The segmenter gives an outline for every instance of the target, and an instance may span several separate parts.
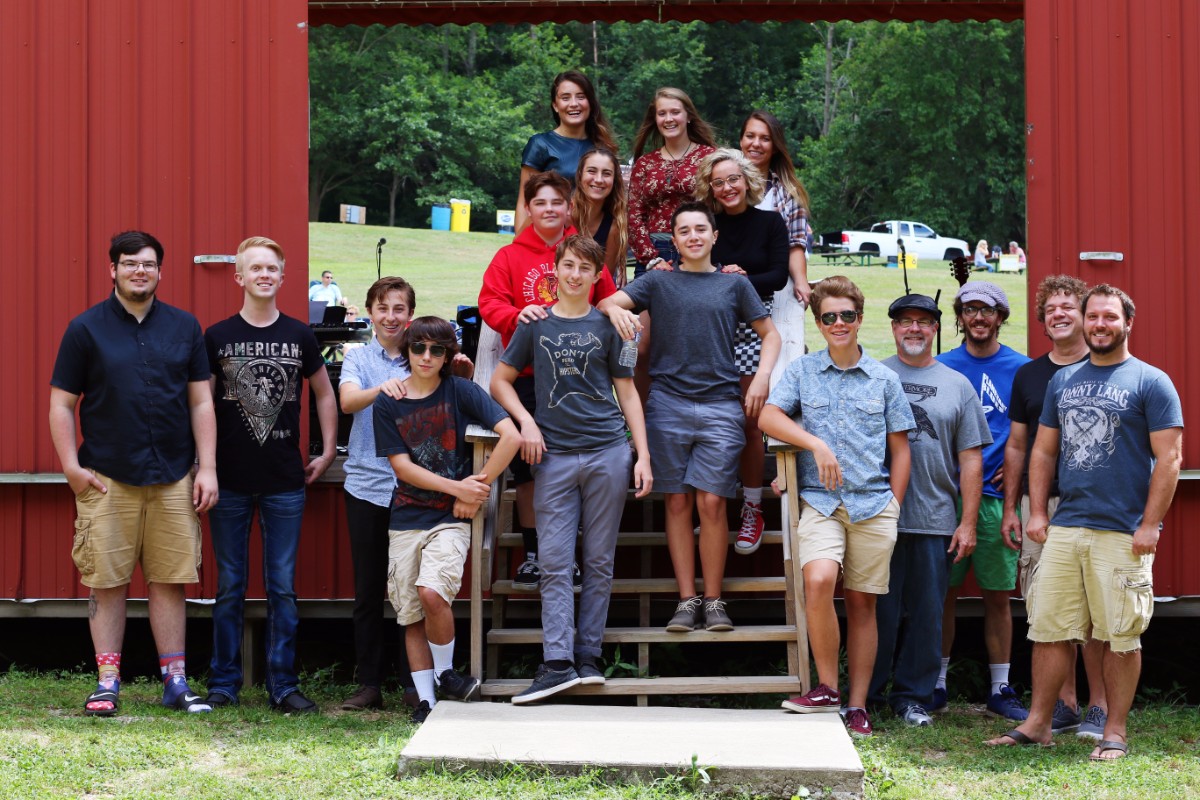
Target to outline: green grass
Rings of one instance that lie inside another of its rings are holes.
[[[416,289],[418,313],[454,318],[458,305],[476,305],[483,273],[497,249],[510,242],[512,237],[486,233],[465,233],[328,223],[310,223],[310,277],[316,279],[324,269],[332,270],[345,295],[361,306],[368,288],[375,279],[374,246],[380,237],[389,239],[384,248],[383,274],[404,276]],[[861,286],[867,301],[860,341],[869,353],[880,360],[895,353],[895,346],[886,312],[890,302],[905,292],[902,272],[888,268],[826,265],[821,257],[812,257],[808,274],[812,280],[842,273]],[[939,288],[946,326],[942,333],[943,351],[957,346],[962,339],[954,331],[951,304],[957,285],[949,273],[948,262],[924,262],[908,274],[912,291],[935,296]],[[981,274],[973,276],[993,281],[1005,289],[1014,312],[1001,334],[1001,341],[1022,353],[1027,352],[1026,276],[1013,274]],[[806,341],[811,351],[825,347],[810,313],[806,316]]]
[[[354,304],[363,307],[367,290],[376,279],[375,248],[378,238],[388,238],[383,250],[382,275],[400,275],[414,286],[417,299],[416,311],[420,315],[435,315],[454,320],[458,305],[476,305],[484,272],[498,248],[511,242],[512,237],[486,233],[466,233],[330,223],[310,223],[309,264],[310,280],[318,278],[323,270],[331,270],[344,295]]]
[[[122,687],[122,715],[111,719],[85,719],[78,710],[95,679],[84,673],[33,674],[14,671],[0,676],[0,788],[3,798],[103,798],[110,799],[184,797],[199,800],[287,798],[543,798],[651,800],[691,797],[686,766],[680,769],[681,780],[615,784],[597,774],[555,779],[534,768],[512,766],[494,775],[438,772],[401,780],[393,778],[399,753],[414,731],[403,712],[342,713],[333,710],[350,687],[336,685],[319,676],[304,676],[305,691],[322,705],[324,713],[316,717],[286,718],[268,711],[262,690],[246,690],[241,707],[188,717],[158,706],[159,683],[139,680]],[[1054,748],[985,749],[980,742],[1005,730],[1004,723],[985,717],[979,707],[956,704],[929,729],[909,729],[890,717],[877,719],[875,738],[855,742],[866,769],[866,798],[873,800],[1051,798],[1055,800],[1200,797],[1200,766],[1195,745],[1200,737],[1200,716],[1195,709],[1162,704],[1139,707],[1131,718],[1131,756],[1115,764],[1092,764],[1086,759],[1091,746],[1068,735]]]

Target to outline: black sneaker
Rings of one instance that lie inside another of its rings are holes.
[[[301,714],[318,713],[319,709],[318,705],[309,699],[298,690],[289,694],[278,702],[271,701],[270,705],[271,709],[286,714],[296,713]]]
[[[557,693],[581,684],[581,679],[573,666],[562,670],[553,670],[543,663],[538,667],[533,681],[531,685],[512,699],[512,705],[521,705],[536,702]]]
[[[577,656],[575,666],[583,685],[601,685],[605,683],[606,679],[604,673],[600,668],[595,657],[587,656]]]
[[[452,669],[447,669],[437,676],[439,694],[445,699],[450,699],[465,702],[469,702],[479,698],[481,683],[479,679],[461,674]]]
[[[1063,700],[1059,699],[1056,703],[1052,718],[1052,735],[1075,731],[1080,727],[1082,720],[1079,708],[1072,709],[1067,706]]]
[[[431,712],[431,708],[428,701],[423,700],[412,710],[411,721],[415,724],[422,724],[427,718]]]
[[[720,632],[730,631],[734,629],[731,619],[725,609],[725,602],[718,597],[703,602],[704,612],[704,626],[707,631]]]
[[[572,583],[574,590],[580,590],[582,587],[582,578],[581,571],[577,562],[574,562],[572,569]]]
[[[238,705],[238,701],[227,694],[215,691],[210,691],[203,701],[213,709],[226,707],[230,707]]]
[[[537,561],[533,559],[526,559],[519,567],[512,583],[514,588],[519,590],[532,592],[537,591],[540,581],[540,569]]]
[[[688,632],[704,627],[704,613],[702,596],[698,595],[689,599],[679,601],[675,612],[665,628],[667,632]]]

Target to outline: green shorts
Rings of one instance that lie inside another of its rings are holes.
[[[950,587],[958,587],[962,585],[970,569],[974,567],[976,581],[981,589],[989,591],[1012,591],[1016,586],[1019,552],[1004,545],[1000,534],[1003,511],[1003,500],[985,495],[981,499],[977,525],[977,544],[972,554],[951,567],[949,582]],[[956,501],[958,517],[961,521],[961,498]]]

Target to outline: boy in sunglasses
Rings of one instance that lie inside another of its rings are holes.
[[[515,706],[537,701],[579,684],[604,684],[604,675],[598,665],[610,598],[617,536],[633,459],[625,435],[627,423],[638,456],[632,472],[638,498],[647,495],[653,485],[641,403],[633,383],[636,347],[625,347],[615,329],[589,303],[590,292],[605,271],[604,250],[589,234],[573,234],[559,244],[556,254],[557,302],[548,308],[546,318],[519,325],[490,382],[493,396],[521,427],[523,457],[534,468],[534,502],[538,510],[544,664],[539,666],[532,685],[512,699]],[[537,404],[532,415],[523,405],[514,385],[523,369],[533,368]],[[577,538],[581,540],[582,585],[576,625],[572,584],[572,565]]]
[[[799,488],[803,502],[798,530],[810,645],[819,684],[804,695],[785,700],[783,708],[800,713],[835,712],[842,706],[838,683],[839,626],[834,604],[834,588],[842,572],[847,621],[848,702],[844,715],[850,734],[868,737],[873,732],[865,706],[877,650],[876,597],[888,592],[891,554],[896,542],[899,511],[909,480],[911,461],[907,432],[917,426],[897,374],[863,352],[857,340],[865,301],[857,285],[840,275],[821,281],[812,291],[811,307],[828,348],[792,361],[771,393],[758,421],[763,433],[798,446]]]
[[[412,720],[422,723],[436,704],[438,697],[466,702],[478,697],[480,680],[453,670],[455,625],[451,605],[460,588],[470,541],[470,521],[488,496],[492,485],[520,447],[521,435],[506,414],[478,385],[449,373],[458,348],[453,327],[447,320],[428,316],[415,319],[403,335],[400,345],[408,357],[410,371],[405,398],[395,399],[380,392],[372,408],[377,456],[388,458],[398,479],[391,505],[388,594],[405,634],[407,656],[420,701]],[[464,438],[470,422],[494,429],[501,437],[481,473],[471,474],[472,447]]]

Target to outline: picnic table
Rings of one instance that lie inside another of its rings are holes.
[[[882,263],[881,255],[875,251],[854,251],[837,250],[819,254],[827,264],[832,263],[851,266],[855,265],[868,267],[873,265],[877,259]]]

